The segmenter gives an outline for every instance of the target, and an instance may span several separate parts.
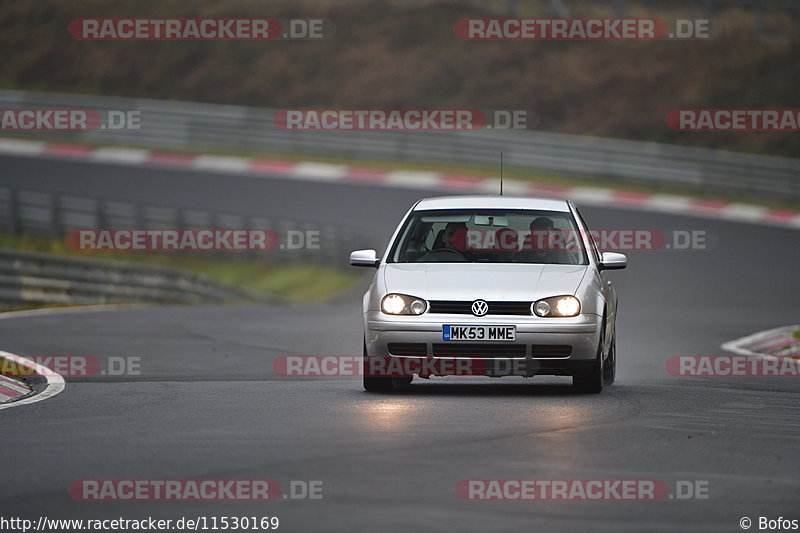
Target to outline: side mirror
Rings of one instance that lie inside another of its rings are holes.
[[[600,270],[605,270],[625,269],[627,265],[627,259],[625,255],[621,253],[611,252],[601,252]]]
[[[377,268],[381,260],[378,258],[374,249],[367,249],[354,251],[350,254],[350,262],[351,266],[368,267]]]

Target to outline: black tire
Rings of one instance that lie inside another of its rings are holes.
[[[612,340],[603,370],[603,379],[605,387],[613,384],[615,380],[616,358],[616,341],[614,336]]]
[[[598,352],[595,364],[592,369],[588,374],[577,375],[573,376],[573,388],[582,393],[598,393],[602,392],[604,384],[605,369],[603,349],[605,333],[605,320],[602,326],[601,336],[599,341]]]
[[[385,393],[393,391],[395,383],[393,378],[389,377],[368,377],[368,370],[366,346],[364,344],[363,351],[362,365],[363,387],[367,392],[381,392]]]

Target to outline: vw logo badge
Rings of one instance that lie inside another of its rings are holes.
[[[477,300],[472,303],[471,310],[474,315],[480,317],[486,315],[488,311],[488,305],[486,301],[482,300]]]

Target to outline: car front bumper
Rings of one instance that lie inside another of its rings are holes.
[[[488,370],[487,375],[575,375],[588,373],[595,364],[602,325],[602,317],[592,314],[583,314],[569,318],[547,318],[500,315],[481,317],[441,314],[415,317],[407,316],[391,316],[378,311],[373,311],[366,314],[366,347],[368,356],[388,356],[423,361],[454,362],[463,359],[480,359]],[[516,337],[514,341],[496,342],[443,341],[443,325],[516,325]],[[571,347],[569,355],[549,353],[548,347],[566,347]],[[398,345],[413,346],[411,351],[397,349]],[[513,345],[514,355],[508,355],[508,348]],[[455,366],[446,364],[438,366],[447,369]],[[456,346],[464,346],[463,354]]]

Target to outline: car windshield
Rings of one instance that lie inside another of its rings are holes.
[[[415,211],[409,217],[395,242],[389,255],[389,263],[426,263],[459,262],[563,264],[572,265],[589,264],[572,213],[559,211],[474,209],[462,210]]]

